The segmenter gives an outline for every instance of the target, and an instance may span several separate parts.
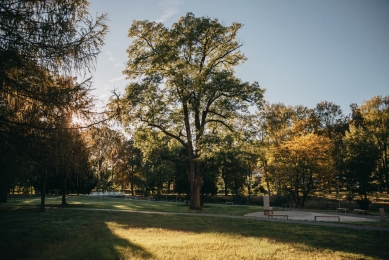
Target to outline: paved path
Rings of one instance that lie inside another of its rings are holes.
[[[284,213],[288,215],[289,219],[285,219],[269,218],[263,215],[263,212],[250,213],[243,216],[220,215],[216,214],[188,213],[163,212],[143,211],[124,210],[108,209],[82,208],[54,207],[47,207],[47,209],[73,210],[94,211],[122,212],[148,214],[171,215],[199,216],[206,217],[230,218],[237,219],[245,219],[265,221],[274,222],[287,223],[309,225],[322,226],[326,226],[338,228],[340,227],[344,228],[348,228],[358,230],[363,230],[384,231],[389,232],[389,227],[384,227],[365,225],[357,225],[335,222],[314,221],[312,214],[321,215],[325,215],[322,213],[316,213],[308,211],[287,211]],[[333,214],[325,213],[331,215],[339,215],[342,222],[357,221],[363,222],[366,221],[379,221],[379,217],[373,216],[345,216],[351,214],[343,214],[341,213]],[[281,211],[277,211],[277,215],[279,212],[281,215]]]
[[[274,214],[283,215],[287,215],[289,219],[294,220],[315,221],[315,216],[336,216],[340,218],[340,222],[376,222],[380,220],[378,216],[366,215],[348,213],[332,212],[321,212],[296,209],[298,210],[294,210],[284,211],[280,210],[274,211]],[[268,216],[263,214],[263,212],[256,212],[252,213],[246,214],[246,216],[253,216],[257,217],[268,218]],[[331,218],[320,218],[320,221],[325,221],[334,222],[338,219]]]

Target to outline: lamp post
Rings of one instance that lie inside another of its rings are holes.
[[[337,191],[338,205],[339,209],[340,207],[340,203],[339,188],[339,182],[338,181],[340,177],[338,176],[334,177],[336,178],[337,187]]]

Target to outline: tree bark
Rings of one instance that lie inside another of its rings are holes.
[[[67,205],[66,198],[66,178],[63,182],[62,195],[62,201],[61,205]]]
[[[389,194],[389,177],[388,160],[387,145],[385,142],[384,147],[384,161],[383,159],[384,165],[384,172],[386,187],[387,194]]]
[[[45,211],[45,203],[46,187],[47,178],[47,174],[46,171],[42,182],[41,197],[40,211]]]
[[[189,208],[193,210],[202,210],[201,203],[201,188],[203,184],[202,176],[201,176],[198,165],[197,166],[195,160],[196,156],[194,152],[192,138],[192,134],[190,126],[188,108],[186,103],[184,100],[183,104],[184,120],[186,133],[187,145],[186,149],[188,153],[189,165],[189,172],[190,196],[190,204]]]
[[[202,209],[201,204],[201,188],[203,184],[202,178],[199,176],[195,177],[195,180],[190,183],[190,209],[193,210],[200,210]]]

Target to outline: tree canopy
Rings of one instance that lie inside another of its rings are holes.
[[[218,125],[218,131],[225,129],[231,130],[235,128],[233,119],[248,113],[248,108],[252,105],[262,106],[263,91],[256,82],[252,84],[243,82],[234,76],[234,67],[245,61],[245,57],[240,51],[241,44],[236,40],[237,33],[242,25],[234,22],[231,26],[225,26],[216,19],[203,17],[197,18],[191,12],[180,18],[170,29],[165,27],[160,23],[145,21],[134,21],[129,31],[129,35],[133,40],[127,51],[129,59],[124,73],[132,82],[127,86],[125,95],[118,102],[112,101],[112,105],[117,105],[120,112],[120,119],[124,122],[138,123],[156,129],[177,140],[187,151],[189,159],[189,179],[191,186],[191,208],[200,209],[200,190],[203,180],[200,165],[198,160],[201,155],[201,142],[213,125]]]
[[[28,171],[32,169],[35,163],[31,155],[32,151],[27,149],[21,149],[21,143],[26,147],[32,146],[31,140],[47,137],[47,131],[56,131],[62,118],[77,114],[89,113],[93,100],[90,95],[91,84],[90,79],[78,81],[74,74],[83,74],[87,70],[91,70],[97,57],[101,50],[107,29],[105,14],[98,16],[94,19],[88,12],[88,2],[84,0],[72,0],[68,1],[56,0],[29,0],[25,1],[11,0],[5,0],[0,2],[0,141],[0,155],[5,157],[0,162],[0,168],[11,169],[15,165],[29,162]],[[0,200],[4,202],[7,189],[15,178],[15,174],[11,171],[2,171],[0,177]]]

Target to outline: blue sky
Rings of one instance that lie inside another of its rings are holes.
[[[350,113],[349,104],[354,103],[360,104],[376,95],[389,95],[389,0],[329,0],[281,1],[259,0],[90,0],[90,14],[108,13],[109,21],[109,30],[103,50],[97,61],[96,70],[94,74],[94,94],[105,102],[111,94],[110,90],[116,89],[123,93],[127,82],[122,72],[127,61],[126,50],[132,41],[126,34],[133,20],[145,20],[162,22],[167,28],[189,11],[199,17],[204,16],[215,18],[226,25],[236,22],[244,24],[237,37],[243,44],[241,50],[248,59],[244,64],[236,68],[236,75],[243,81],[257,81],[261,87],[266,89],[265,100],[272,103],[282,102],[287,105],[303,105],[313,109],[318,102],[326,100],[341,106],[346,115]]]

